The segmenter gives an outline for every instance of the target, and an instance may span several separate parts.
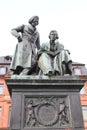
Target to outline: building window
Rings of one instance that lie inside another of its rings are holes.
[[[4,85],[2,85],[4,84],[0,85],[0,94],[3,94],[4,90]]]
[[[4,67],[0,67],[0,75],[2,75],[6,74],[6,68]]]
[[[74,71],[75,71],[75,75],[81,75],[81,71],[80,68],[75,68]]]
[[[80,94],[85,94],[85,92],[84,87],[80,90]]]
[[[87,121],[87,106],[82,106],[82,110],[83,116],[84,121]]]

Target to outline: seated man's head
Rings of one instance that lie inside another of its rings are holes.
[[[51,41],[56,41],[54,40],[59,39],[58,34],[56,30],[51,30],[49,34],[49,37]]]

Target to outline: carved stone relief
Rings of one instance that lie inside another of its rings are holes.
[[[68,97],[66,96],[61,97],[55,96],[57,97],[32,97],[34,98],[29,97],[25,97],[25,103],[24,107],[25,105],[24,114],[24,126],[29,127],[51,127],[55,128],[63,126],[67,125],[66,126],[70,124],[70,115],[69,104]]]

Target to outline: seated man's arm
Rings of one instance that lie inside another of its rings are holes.
[[[54,54],[55,56],[59,54],[60,54],[61,50],[58,50],[54,52]]]
[[[46,53],[51,56],[55,56],[55,53],[51,51],[41,50],[39,50],[38,53],[38,55],[41,55],[42,53]]]

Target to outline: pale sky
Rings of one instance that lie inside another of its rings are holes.
[[[63,44],[64,44],[65,48],[70,50],[71,54],[71,57],[73,61],[86,64],[86,68],[87,66],[87,21],[87,0],[1,0],[0,3],[0,56],[13,55],[15,47],[17,43],[17,39],[13,36],[10,34],[11,29],[21,25],[22,24],[28,24],[28,19],[34,15],[38,15],[40,19],[39,24],[37,27],[38,30],[40,34],[40,40],[42,44],[42,42],[46,42],[49,40],[48,37],[50,31],[56,29],[59,35],[59,42]]]

